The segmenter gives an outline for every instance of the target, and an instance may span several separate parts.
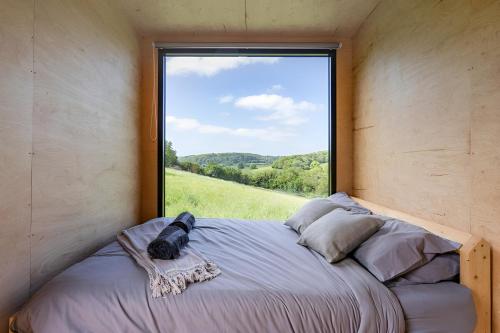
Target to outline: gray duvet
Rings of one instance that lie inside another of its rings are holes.
[[[182,294],[153,299],[148,284],[148,276],[115,241],[83,261],[74,265],[53,279],[34,295],[18,314],[15,325],[20,332],[249,332],[404,332],[405,323],[401,308],[395,295],[352,259],[346,259],[336,264],[330,264],[320,255],[296,243],[298,234],[282,224],[270,222],[253,222],[224,219],[200,219],[190,235],[190,244],[218,264],[223,273],[213,280],[192,284]]]

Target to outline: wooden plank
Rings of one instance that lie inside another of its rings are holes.
[[[337,87],[337,101],[336,105],[337,117],[337,127],[336,131],[337,139],[337,170],[337,186],[336,191],[340,191],[350,193],[352,192],[353,167],[353,142],[352,87],[352,43],[349,39],[342,43],[342,48],[338,50],[336,59],[337,73],[336,83]]]
[[[421,227],[435,234],[447,239],[463,244],[468,243],[473,236],[469,233],[444,225],[413,216],[409,214],[374,203],[353,196],[353,199],[365,207],[379,214],[388,216],[400,219]]]
[[[141,41],[141,67],[142,71],[141,86],[141,152],[141,207],[140,220],[145,221],[157,216],[157,195],[158,191],[157,186],[157,145],[158,141],[157,132],[157,87],[156,83],[157,77],[156,59],[157,52],[152,39],[144,37]]]
[[[491,333],[491,249],[489,243],[478,237],[472,237],[460,250],[460,282],[471,289],[476,307],[477,323],[474,333]]]

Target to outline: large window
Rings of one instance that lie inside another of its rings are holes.
[[[160,181],[159,202],[161,215],[172,216],[188,210],[198,217],[218,217],[252,219],[283,220],[312,197],[327,196],[335,187],[335,167],[334,98],[334,52],[329,50],[304,50],[164,49],[159,51],[159,108],[160,112],[159,177]]]

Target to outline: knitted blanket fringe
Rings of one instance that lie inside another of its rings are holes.
[[[201,282],[212,279],[220,274],[220,271],[214,262],[207,260],[206,264],[200,264],[189,270],[181,272],[177,272],[174,274],[163,274],[157,270],[153,272],[148,272],[150,284],[150,288],[152,291],[152,295],[154,298],[163,297],[171,293],[175,295],[182,293],[187,287],[189,283]]]

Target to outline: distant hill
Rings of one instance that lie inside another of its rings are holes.
[[[179,162],[187,162],[196,163],[200,165],[205,166],[211,163],[219,164],[226,166],[237,166],[238,164],[249,165],[255,164],[256,165],[269,165],[281,157],[277,156],[266,156],[257,154],[249,153],[239,153],[233,152],[231,153],[214,153],[193,155],[183,156],[179,157]]]
[[[321,151],[302,155],[276,156],[265,156],[247,153],[215,153],[186,156],[178,158],[179,162],[177,166],[182,170],[197,174],[267,189],[283,191],[306,196],[319,195],[326,195],[328,191],[328,151]]]

